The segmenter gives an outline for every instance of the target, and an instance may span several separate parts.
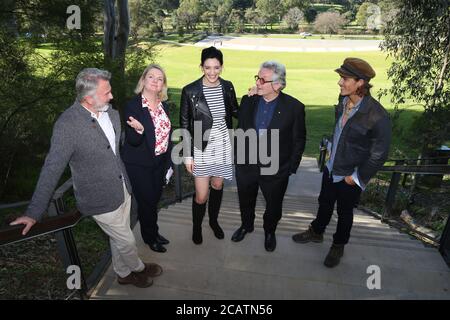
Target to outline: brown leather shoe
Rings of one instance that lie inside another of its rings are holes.
[[[315,233],[311,226],[309,226],[308,230],[305,231],[300,233],[294,234],[292,237],[293,241],[297,243],[305,243],[312,242],[319,243],[323,242],[323,234],[319,234]]]
[[[139,288],[146,288],[152,285],[153,284],[153,280],[146,274],[141,272],[142,273],[131,272],[129,275],[123,278],[119,276],[117,280],[119,284],[124,285],[131,284]]]
[[[153,278],[154,277],[160,276],[162,274],[163,270],[161,266],[155,263],[144,263],[145,267],[145,268],[142,272],[146,274],[148,276]]]

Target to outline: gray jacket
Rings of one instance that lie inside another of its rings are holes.
[[[120,157],[119,146],[121,131],[120,117],[118,112],[110,107],[107,111],[115,130],[116,153],[113,152],[106,136],[98,123],[80,103],[76,102],[63,112],[54,125],[50,150],[47,156],[34,193],[25,215],[35,219],[39,221],[47,208],[60,178],[68,163],[69,164],[73,181],[73,185],[77,208],[84,215],[95,215],[115,211],[124,201],[123,180],[127,189],[131,194],[131,186],[122,161]]]
[[[383,165],[388,156],[391,139],[391,123],[387,112],[380,103],[370,96],[365,96],[358,111],[349,119],[342,132],[336,151],[335,159],[332,170],[334,174],[342,176],[347,176],[352,174],[357,166],[358,168],[358,178],[366,185],[370,180]],[[336,107],[335,117],[337,122],[343,114],[343,100],[341,97],[339,103]]]

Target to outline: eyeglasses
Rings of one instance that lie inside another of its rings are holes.
[[[254,76],[255,82],[257,82],[259,80],[263,86],[266,83],[271,83],[275,81],[273,80],[269,80],[271,81],[266,80],[263,78],[261,78],[257,75]]]

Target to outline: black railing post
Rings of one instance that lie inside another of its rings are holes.
[[[181,202],[183,198],[182,184],[181,177],[181,165],[177,164],[175,164],[173,169],[174,169],[175,188],[176,201]]]
[[[69,249],[64,238],[64,234],[61,232],[55,232],[54,234],[57,241],[57,244],[58,252],[61,258],[65,270],[72,264]],[[57,216],[59,213],[57,207],[56,201],[54,200],[49,203],[50,204],[48,208],[48,215],[51,217]]]
[[[65,270],[65,272],[70,265],[77,265],[80,269],[81,284],[81,288],[79,291],[81,299],[85,299],[87,291],[87,286],[83,270],[81,265],[81,261],[79,257],[78,252],[71,228],[69,228],[54,233],[57,243],[58,251],[62,260]],[[64,212],[64,203],[61,197],[51,200],[48,210],[49,216],[56,216],[63,212]]]
[[[442,233],[439,243],[440,243],[439,248],[439,250],[445,261],[450,268],[450,215],[447,219],[446,225]]]
[[[396,191],[397,191],[401,176],[401,173],[397,172],[393,172],[392,175],[390,183],[385,202],[385,207],[382,216],[382,221],[386,220],[386,219],[392,215],[393,207],[394,207]]]
[[[319,152],[319,157],[318,164],[320,172],[323,172],[323,168],[324,169],[327,152],[328,140],[326,136],[324,136],[321,141],[320,143]]]

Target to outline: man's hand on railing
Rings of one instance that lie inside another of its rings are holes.
[[[21,216],[9,224],[11,225],[25,224],[25,228],[22,231],[22,235],[26,235],[34,224],[36,224],[36,220],[32,218],[26,216]]]

